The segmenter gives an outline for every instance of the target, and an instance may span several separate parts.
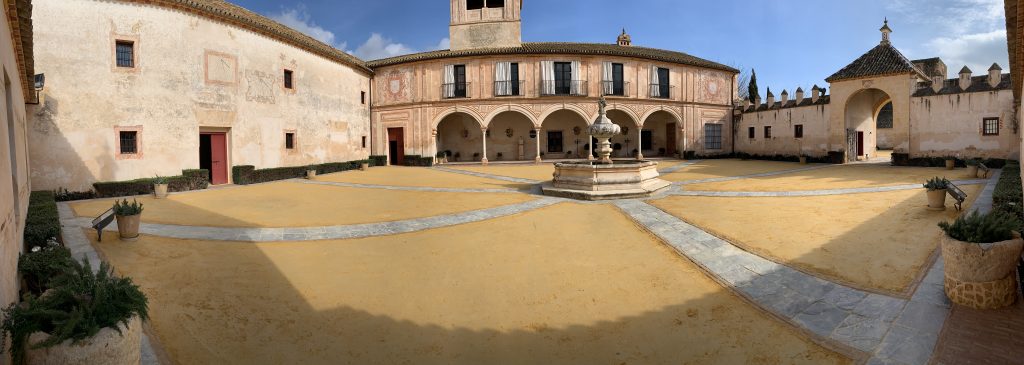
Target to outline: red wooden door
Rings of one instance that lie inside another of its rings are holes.
[[[864,154],[864,132],[858,130],[857,135],[857,156],[863,156]]]
[[[227,142],[225,133],[210,133],[211,155],[211,184],[215,185],[228,184],[228,179]]]
[[[676,123],[668,123],[666,126],[666,156],[674,156],[676,152],[677,143],[676,136]]]
[[[404,132],[403,128],[388,128],[388,138],[389,160],[390,164],[400,166],[404,164]]]

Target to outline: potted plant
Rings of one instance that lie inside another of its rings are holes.
[[[156,175],[154,179],[154,195],[156,199],[161,199],[165,198],[168,194],[168,190],[169,182],[167,178],[159,175]]]
[[[565,156],[566,159],[571,159],[573,158],[573,154],[572,151],[566,151]]]
[[[926,182],[923,186],[927,189],[928,207],[931,210],[945,210],[945,202],[949,181],[944,178],[934,177]]]
[[[130,204],[125,198],[123,201],[115,201],[113,208],[118,228],[119,236],[121,240],[132,241],[136,240],[139,236],[139,230],[141,214],[143,211],[143,204],[139,203],[135,200]]]
[[[806,165],[808,162],[808,156],[805,154],[801,153],[799,156],[799,163],[802,165]]]
[[[367,160],[362,160],[361,162],[360,160],[359,169],[361,171],[365,171],[369,169],[369,161]]]
[[[945,233],[941,242],[945,278],[944,285],[947,296],[955,303],[977,309],[999,309],[1013,304],[1017,298],[1017,288],[1016,267],[1024,247],[1024,241],[1016,230],[1020,227],[1020,222],[1014,215],[1001,211],[993,211],[986,214],[973,213],[967,216],[962,216],[952,223],[943,222],[938,225]]]
[[[313,180],[315,179],[317,175],[317,171],[315,166],[311,165],[307,167],[306,172],[306,179]]]
[[[972,178],[976,178],[978,173],[979,166],[981,162],[977,159],[976,158],[972,158],[965,161],[965,163],[968,168],[968,173]]]
[[[952,156],[947,156],[944,158],[945,162],[945,168],[948,170],[955,170],[956,158]]]
[[[496,155],[496,160],[498,161],[502,161],[503,159],[503,153],[499,152]]]
[[[453,160],[457,162],[459,162],[461,158],[461,156],[460,152],[455,152],[453,156]]]
[[[480,161],[480,153],[474,153],[473,156],[472,155],[474,161]]]
[[[447,163],[447,154],[443,151],[436,153],[437,162],[438,164],[442,164]]]
[[[11,347],[11,354],[15,364],[138,364],[141,353],[142,321],[148,319],[148,309],[147,298],[131,280],[114,276],[108,263],[101,263],[99,272],[94,273],[86,260],[81,263],[70,260],[69,264],[71,268],[50,280],[54,287],[41,296],[27,294],[24,302],[12,305],[2,310],[3,320],[0,324],[0,343],[6,343],[9,335]]]

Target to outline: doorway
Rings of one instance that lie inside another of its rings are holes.
[[[857,134],[857,156],[863,156],[865,155],[864,150],[864,132],[862,131],[858,131]]]
[[[667,123],[666,126],[666,156],[675,156],[677,150],[676,123]]]
[[[208,179],[212,185],[222,185],[228,183],[228,177],[227,144],[226,133],[221,132],[200,133],[200,145],[199,149],[200,159],[200,168],[205,169],[209,171]]]
[[[404,128],[387,128],[388,136],[389,160],[390,165],[399,166],[404,164]]]

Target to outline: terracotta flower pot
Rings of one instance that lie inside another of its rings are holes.
[[[141,214],[137,214],[139,215],[127,216],[116,215],[116,219],[120,240],[135,241],[139,236],[139,231]]]
[[[1017,297],[1016,267],[1024,247],[1024,240],[1016,232],[1012,240],[986,244],[969,243],[957,240],[944,235],[941,243],[944,262],[945,288],[948,297],[955,303],[977,309],[997,309],[1012,305]]]
[[[800,156],[799,159],[799,163],[803,165],[806,165],[807,163],[807,157],[805,156]]]
[[[928,206],[929,210],[934,210],[938,211],[945,210],[945,203],[947,191],[943,189],[944,190],[931,190],[927,191],[928,202]]]
[[[368,170],[369,166],[369,164],[365,162],[364,162],[362,163],[361,163],[359,168],[361,171],[365,171]]]
[[[317,174],[316,170],[308,170],[306,173],[306,178],[310,180],[314,180],[316,178]]]
[[[168,184],[154,184],[154,192],[155,198],[160,199],[166,198],[168,194]]]
[[[974,166],[968,166],[968,175],[972,177],[977,177],[979,169],[977,165],[972,165]]]
[[[128,325],[118,324],[121,328],[121,334],[111,328],[104,328],[91,338],[72,345],[72,340],[67,340],[53,347],[37,349],[28,349],[26,353],[27,363],[31,365],[85,364],[138,365],[141,357],[141,344],[142,324],[140,319],[136,316],[129,320]],[[28,344],[34,344],[47,340],[51,335],[42,332],[38,332],[29,336]]]
[[[947,170],[954,170],[955,168],[955,160],[945,160],[945,166]]]

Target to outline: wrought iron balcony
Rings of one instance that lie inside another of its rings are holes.
[[[629,82],[617,81],[602,81],[602,94],[605,96],[610,96],[629,97]]]
[[[467,82],[463,82],[461,83],[450,83],[442,84],[441,91],[441,95],[443,99],[469,98],[470,92],[469,92],[471,84]]]
[[[649,92],[650,92],[649,96],[652,98],[663,99],[670,99],[672,94],[672,90],[674,89],[674,85],[662,84],[650,84]]]
[[[588,96],[588,82],[585,80],[545,80],[540,82],[540,96]]]
[[[511,96],[524,96],[526,92],[526,85],[524,80],[513,80],[511,81],[498,81],[494,82],[494,96],[498,97]]]

